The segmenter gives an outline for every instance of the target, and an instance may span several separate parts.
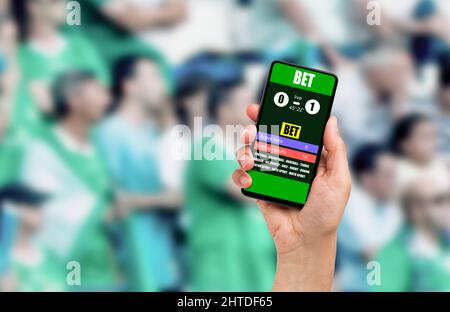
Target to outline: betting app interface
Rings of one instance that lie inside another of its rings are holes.
[[[246,189],[246,191],[300,204],[305,204],[313,177],[314,170],[318,162],[323,133],[330,111],[337,81],[334,75],[275,62],[266,87],[264,100],[258,126],[257,139],[253,147],[253,153],[255,160],[255,167],[248,172],[253,181],[252,186]]]

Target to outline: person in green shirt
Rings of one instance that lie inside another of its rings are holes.
[[[5,194],[10,186],[16,182],[19,174],[21,161],[24,155],[23,151],[21,138],[6,131],[9,117],[1,105],[0,106],[0,277],[9,263],[7,254],[13,237],[16,230],[15,216],[10,213],[4,211],[2,199],[2,194]]]
[[[10,118],[8,108],[6,108],[0,104],[0,189],[12,183],[17,182],[19,172],[23,157],[24,157],[24,147],[27,141],[25,137],[18,132],[16,132],[9,130]]]
[[[61,269],[65,270],[68,263],[74,261],[80,265],[79,284],[76,279],[66,285],[68,290],[115,290],[117,286],[116,268],[106,228],[106,216],[111,212],[110,208],[113,199],[109,176],[91,138],[91,130],[108,108],[110,101],[109,94],[102,84],[90,72],[70,72],[59,77],[53,89],[53,95],[55,103],[54,124],[43,132],[41,136],[28,146],[21,176],[23,182],[48,195],[49,199],[44,206],[44,225],[39,234],[38,239],[47,252],[55,256],[57,265]]]
[[[11,127],[15,129],[24,130],[29,134],[34,134],[45,122],[45,115],[51,114],[53,107],[52,99],[49,90],[56,77],[63,72],[70,70],[87,70],[95,73],[103,83],[109,84],[108,72],[102,59],[90,42],[81,35],[71,32],[63,31],[61,27],[65,21],[66,13],[66,0],[18,0],[12,2],[12,8],[20,33],[21,41],[18,52],[18,60],[21,77],[17,92],[17,96],[12,115],[12,122]]]
[[[223,137],[211,136],[194,143],[194,150],[200,145],[204,156],[202,160],[191,160],[188,166],[186,174],[186,204],[190,222],[188,233],[188,242],[191,258],[190,271],[190,279],[192,289],[196,291],[266,291],[270,290],[275,272],[275,249],[262,217],[254,204],[240,194],[239,190],[232,185],[231,176],[237,165],[233,159],[235,150],[233,144]],[[219,86],[211,92],[209,104],[211,115],[211,120],[217,123],[221,130],[225,133],[226,125],[239,125],[245,123],[242,103],[248,102],[251,98],[251,93],[239,78],[225,86]],[[218,157],[210,157],[209,152]]]
[[[60,291],[64,289],[65,285],[65,280],[60,278],[64,272],[58,272],[61,268],[53,262],[53,258],[50,253],[46,253],[34,239],[39,230],[42,226],[42,216],[41,205],[45,202],[46,198],[45,194],[37,192],[25,185],[14,184],[2,189],[0,197],[2,203],[6,203],[10,212],[16,215],[17,221],[17,230],[14,236],[12,245],[7,255],[10,261],[8,271],[0,279],[0,291],[21,291],[25,292]]]
[[[16,58],[17,42],[17,29],[13,21],[7,12],[4,7],[0,14],[0,276],[8,269],[9,265],[8,253],[15,233],[16,227],[15,217],[3,209],[2,195],[6,193],[9,186],[16,181],[23,153],[21,147],[21,137],[9,130],[11,108],[14,101],[18,78],[18,74]]]
[[[9,15],[0,13],[0,188],[14,181],[15,180],[21,156],[19,146],[20,138],[9,130],[11,109],[13,105],[16,90],[17,86],[18,74],[16,58],[17,42],[17,30],[10,16]]]
[[[98,147],[112,176],[117,196],[117,208],[124,213],[118,223],[118,236],[122,243],[120,252],[127,290],[143,292],[150,291],[172,291],[181,289],[181,267],[177,259],[178,249],[175,238],[179,216],[179,208],[182,203],[181,193],[172,187],[165,174],[175,171],[177,176],[182,169],[170,155],[170,148],[173,138],[169,133],[175,123],[173,119],[165,82],[161,75],[158,65],[151,59],[131,55],[120,59],[114,68],[113,94],[117,109],[105,119],[97,129],[95,138]]]
[[[102,57],[111,68],[119,59],[130,54],[148,57],[157,61],[161,67],[165,76],[170,83],[171,75],[169,66],[163,56],[155,49],[148,44],[140,40],[134,33],[139,31],[152,29],[158,27],[164,27],[176,24],[182,21],[186,13],[186,5],[184,0],[167,0],[159,1],[159,5],[151,6],[131,0],[80,0],[82,15],[82,25],[74,30],[80,31],[89,38],[92,43],[95,44]]]
[[[22,138],[15,133],[8,131],[9,123],[9,118],[7,110],[4,106],[0,105],[0,188],[9,184],[15,182],[23,155],[22,142]]]
[[[381,274],[379,284],[372,286],[375,291],[401,292],[406,291],[450,291],[450,235],[450,183],[445,175],[436,173],[418,176],[408,187],[403,198],[403,206],[408,222],[393,241],[383,248],[376,259],[379,264]]]

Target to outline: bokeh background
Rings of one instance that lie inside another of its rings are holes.
[[[339,231],[335,291],[450,291],[450,0],[314,0],[81,0],[76,3],[62,0],[0,0],[0,291],[269,291],[277,264],[275,250],[258,208],[230,184],[231,172],[238,166],[231,160],[188,160],[192,150],[207,145],[201,130],[209,125],[246,125],[245,109],[248,103],[258,102],[270,62],[280,60],[335,72],[340,80],[333,113],[338,117],[341,131],[346,141],[354,179],[353,191]],[[218,139],[214,146],[216,154],[234,153],[235,144]],[[186,125],[193,137],[174,138],[174,126]]]

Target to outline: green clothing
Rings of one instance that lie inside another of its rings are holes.
[[[21,44],[18,54],[18,58],[21,74],[21,80],[19,84],[11,122],[12,129],[25,129],[30,133],[34,133],[39,130],[44,122],[44,118],[30,92],[30,89],[33,83],[40,83],[50,88],[57,76],[65,72],[72,70],[86,70],[94,73],[105,84],[109,84],[109,75],[103,62],[91,44],[80,35],[72,34],[64,35],[64,46],[59,53],[52,55],[46,55],[27,42]]]
[[[189,228],[189,248],[191,253],[192,283],[193,289],[197,291],[269,291],[272,285],[275,269],[275,252],[273,242],[268,232],[262,216],[257,208],[231,196],[227,193],[227,188],[236,165],[235,161],[227,160],[192,160],[188,166],[186,176],[187,182],[186,203],[191,222]],[[224,155],[225,151],[219,147],[219,155]]]
[[[250,15],[251,26],[258,30],[254,32],[250,39],[250,46],[259,51],[265,51],[268,49],[278,49],[285,46],[298,37],[293,26],[291,25],[286,17],[281,10],[277,0],[260,0],[258,1],[254,1]]]
[[[80,0],[82,11],[82,26],[78,28],[96,47],[102,57],[108,65],[111,68],[118,59],[127,55],[135,55],[148,57],[155,60],[161,67],[161,69],[168,83],[169,91],[173,88],[172,83],[172,79],[169,65],[162,55],[157,50],[141,40],[128,30],[121,27],[115,23],[102,13],[102,8],[114,0]]]
[[[381,275],[381,286],[373,286],[375,291],[401,292],[410,291],[450,291],[450,247],[448,243],[442,242],[438,249],[431,248],[411,229],[407,228],[402,231],[395,240],[382,249],[377,259],[380,265]]]
[[[112,253],[104,223],[104,216],[111,202],[109,179],[102,162],[95,150],[85,154],[76,150],[58,136],[56,128],[43,133],[43,142],[38,142],[31,147],[24,165],[23,179],[29,184],[52,196],[44,205],[45,216],[49,219],[42,231],[40,239],[44,246],[59,257],[63,269],[68,261],[78,261],[81,267],[81,286],[68,286],[69,290],[108,290],[116,287],[115,265],[112,258]]]
[[[0,144],[0,188],[16,181],[18,177],[21,162],[23,158],[24,152],[23,148],[24,144],[24,138],[21,138],[21,136],[14,134],[7,134],[4,139]]]
[[[16,259],[12,261],[12,271],[18,283],[18,291],[23,292],[45,292],[64,291],[66,282],[65,273],[59,265],[55,258],[52,257],[50,253],[45,253],[44,251],[42,258],[38,262],[33,264],[21,262]]]

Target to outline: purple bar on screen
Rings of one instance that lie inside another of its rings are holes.
[[[262,132],[258,132],[257,135],[257,139],[258,141],[262,141],[267,143],[295,149],[314,154],[318,154],[319,146],[311,144],[282,137],[271,134],[264,133]]]

